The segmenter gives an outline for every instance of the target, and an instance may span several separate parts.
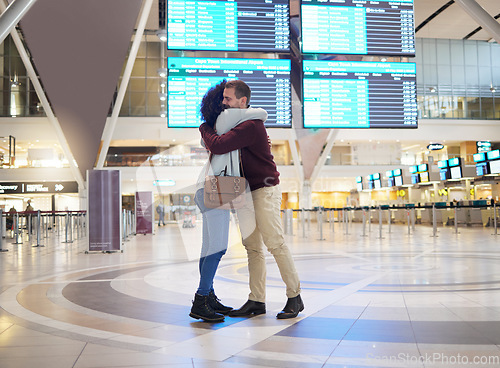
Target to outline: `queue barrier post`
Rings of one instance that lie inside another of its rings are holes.
[[[349,213],[346,207],[345,210],[345,234],[348,235],[349,235]]]
[[[72,222],[70,211],[67,211],[66,215],[65,216],[66,221],[65,222],[65,241],[62,243],[73,243],[72,228],[71,224]]]
[[[31,243],[32,229],[32,218],[31,214],[26,214],[26,220],[27,226],[26,224],[26,229],[28,233],[28,238]]]
[[[411,209],[407,208],[407,221],[408,231],[408,235],[412,234],[411,233],[410,228],[410,210]]]
[[[14,218],[13,229],[14,227],[14,236],[15,240],[14,244],[22,244],[23,241],[20,229],[19,219],[19,215],[16,211]]]
[[[369,205],[368,209],[368,213],[367,217],[368,223],[368,232],[371,233],[371,208]]]
[[[320,232],[319,240],[325,240],[323,236],[323,209],[324,208],[320,207],[318,209],[318,216],[319,234]]]
[[[40,243],[40,238],[42,230],[41,227],[42,223],[41,212],[40,210],[37,211],[36,222],[36,245],[32,246],[35,247],[43,247],[45,246]]]
[[[366,237],[366,211],[363,207],[362,212],[362,230],[363,232],[361,236],[364,237]]]
[[[6,252],[9,250],[3,248],[3,240],[5,228],[3,218],[3,211],[4,210],[0,209],[0,253],[2,252]]]
[[[59,213],[57,216],[57,234],[58,238],[60,236],[61,222],[61,216]]]
[[[49,226],[50,221],[49,214],[46,214],[44,217],[44,222],[45,238],[48,238],[49,236],[48,232]]]
[[[437,237],[437,227],[436,210],[435,205],[433,202],[432,209],[432,213],[433,233],[432,237]]]
[[[412,207],[411,212],[411,219],[412,227],[412,231],[415,232],[416,220],[416,211],[415,207]]]
[[[379,206],[379,237],[377,238],[381,239],[385,238],[382,235],[382,209],[380,205]]]
[[[458,228],[457,211],[457,206],[455,203],[454,210],[454,222],[455,234],[456,234],[460,233],[458,232]]]
[[[497,228],[497,216],[496,201],[494,202],[493,211],[494,227],[494,234],[491,235],[498,235]]]
[[[287,209],[285,210],[288,214],[286,220],[287,218],[287,225],[289,228],[289,234],[292,235],[294,234],[293,227],[293,210],[291,209]]]

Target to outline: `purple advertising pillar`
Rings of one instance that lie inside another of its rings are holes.
[[[121,185],[120,170],[87,170],[88,197],[88,215],[89,251],[120,251],[122,242],[121,220],[122,212]]]
[[[146,191],[142,192],[136,192],[135,197],[135,203],[136,225],[136,234],[152,234],[153,232],[154,215],[153,208],[153,193],[150,191]]]

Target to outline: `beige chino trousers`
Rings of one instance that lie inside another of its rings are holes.
[[[300,281],[289,249],[284,242],[283,230],[281,222],[280,212],[282,196],[280,186],[276,185],[272,187],[263,187],[251,192],[253,200],[246,206],[237,210],[237,214],[242,238],[242,242],[246,249],[248,258],[249,280],[250,293],[249,300],[260,302],[265,302],[266,296],[266,268],[263,244],[267,247],[268,251],[273,255],[279,269],[282,279],[286,286],[286,294],[288,298],[293,298],[300,294]]]

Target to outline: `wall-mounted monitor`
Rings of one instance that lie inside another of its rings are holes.
[[[289,52],[289,0],[251,0],[167,0],[167,48],[181,50],[239,51],[272,52]]]
[[[374,179],[374,189],[381,189],[381,181],[380,179],[376,179],[375,181]]]
[[[450,179],[449,169],[448,168],[444,168],[440,170],[440,180],[444,181]]]
[[[394,179],[395,182],[395,186],[402,186],[403,184],[403,177],[401,176],[395,176]]]
[[[461,166],[452,166],[454,167],[450,167],[450,173],[451,179],[461,179],[462,177],[462,170]]]
[[[399,0],[395,1],[387,0],[372,1],[340,0],[331,1],[319,0],[301,0],[302,52],[308,53],[379,55],[413,56],[415,52],[414,19],[413,0]]]
[[[487,152],[487,159],[490,160],[495,160],[500,158],[500,150],[495,150]]]
[[[418,172],[424,172],[428,171],[428,165],[426,164],[419,164],[417,168]]]
[[[490,173],[493,174],[499,174],[500,172],[500,160],[494,160],[489,162]]]
[[[266,127],[291,127],[291,86],[290,81],[291,61],[286,59],[248,59],[169,57],[167,61],[168,67],[168,84],[167,88],[168,118],[167,123],[168,127],[198,127],[201,123],[199,111],[200,101],[209,88],[224,79],[230,80],[235,79],[241,79],[249,85],[252,91],[250,106],[264,108],[268,113],[268,119],[265,123]]]
[[[441,160],[439,161],[438,162],[438,167],[441,168],[446,168],[448,165],[448,160]]]
[[[457,157],[453,158],[452,158],[448,160],[448,165],[451,169],[452,166],[457,166],[461,165],[461,158]]]
[[[356,176],[356,185],[357,191],[362,191],[363,189],[363,178],[362,176],[358,176],[357,178]]]
[[[482,153],[477,153],[473,155],[473,161],[475,162],[479,162],[486,161],[486,153],[484,152],[480,152]]]
[[[411,183],[414,184],[418,184],[419,182],[419,174],[417,173],[413,174],[411,174]]]
[[[418,172],[418,167],[417,165],[413,165],[409,167],[409,170],[410,174],[413,174]]]
[[[392,187],[395,186],[395,178],[391,176],[392,177],[388,177],[388,187]]]
[[[429,182],[429,172],[425,171],[427,172],[421,172],[419,175],[420,182],[425,183]]]
[[[488,162],[477,162],[476,165],[476,174],[477,176],[481,176],[486,175],[490,173],[489,170]]]
[[[303,92],[304,128],[417,128],[416,75],[415,63],[394,63],[320,60],[303,60]]]

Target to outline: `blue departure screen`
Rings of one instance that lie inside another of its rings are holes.
[[[308,53],[351,54],[386,55],[403,55],[408,56],[415,55],[414,23],[413,0],[398,0],[394,1],[386,0],[371,1],[363,0],[337,0],[333,1],[319,0],[301,0],[302,52]]]
[[[417,128],[416,75],[416,67],[414,63],[392,63],[303,60],[303,90],[304,128]]]
[[[289,51],[289,0],[168,0],[167,5],[167,49],[196,50],[241,51],[276,52]]]
[[[230,80],[241,79],[249,85],[252,91],[250,103],[252,107],[259,107],[265,109],[268,114],[268,119],[265,123],[266,127],[291,127],[291,85],[290,81],[291,61],[286,59],[248,59],[168,57],[168,66],[167,98],[168,104],[168,127],[198,127],[201,123],[199,111],[200,101],[209,88],[224,79]]]

